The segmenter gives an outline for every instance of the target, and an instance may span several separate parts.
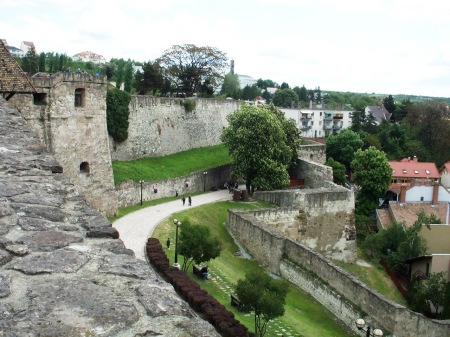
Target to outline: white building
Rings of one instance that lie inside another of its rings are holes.
[[[22,50],[18,48],[11,46],[7,46],[8,49],[11,55],[22,58],[23,57],[25,56],[25,52]]]
[[[257,83],[257,80],[251,77],[252,76],[244,75],[239,75],[239,74],[237,75],[240,83],[240,88],[242,89],[246,87],[247,85],[251,87],[252,85]]]
[[[106,60],[103,56],[90,51],[86,51],[78,53],[72,56],[73,61],[91,62],[95,64],[105,64]]]
[[[352,121],[352,111],[348,110],[311,109],[279,109],[284,112],[286,117],[295,119],[299,128],[302,132],[302,137],[321,138],[338,133],[343,129],[351,127]]]
[[[20,49],[24,52],[25,55],[31,50],[35,52],[36,52],[35,46],[33,42],[27,41],[23,41],[22,40]]]

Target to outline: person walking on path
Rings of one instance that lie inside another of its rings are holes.
[[[183,194],[182,199],[182,203],[184,207],[185,204],[185,197]]]
[[[170,251],[170,244],[171,246],[170,238],[168,238],[166,243],[167,245],[167,247]]]
[[[188,205],[191,206],[192,204],[192,200],[190,194],[188,197]]]

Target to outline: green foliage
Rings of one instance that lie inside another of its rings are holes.
[[[248,311],[254,310],[255,332],[256,337],[263,337],[266,332],[268,322],[273,319],[284,315],[285,309],[284,309],[288,287],[287,282],[275,279],[260,270],[259,271],[246,274],[245,279],[238,279],[235,290],[237,296],[243,305]]]
[[[378,198],[384,196],[389,186],[392,175],[392,170],[384,152],[378,150],[374,147],[370,147],[366,150],[362,150],[360,149],[356,151],[354,160],[352,161],[351,166],[354,172],[353,177],[354,181],[358,186],[356,208],[356,212],[367,215],[375,211]]]
[[[280,89],[275,92],[272,103],[276,106],[286,108],[292,108],[297,107],[297,102],[298,104],[299,99],[297,95],[294,90],[287,88],[283,89]]]
[[[190,99],[187,99],[183,101],[183,105],[187,113],[192,112],[196,109],[196,102],[194,100]]]
[[[214,259],[220,255],[222,248],[219,240],[211,235],[210,229],[206,226],[192,224],[187,220],[183,220],[181,227],[181,231],[178,244],[178,253],[184,256],[182,270],[187,271],[193,262],[199,265],[212,259]]]
[[[156,181],[184,176],[190,173],[223,165],[230,164],[231,160],[227,148],[223,145],[218,145],[214,146],[194,149],[160,157],[153,157],[145,158],[129,161],[112,161],[113,169],[115,185],[130,180],[137,182],[143,179],[147,181]]]
[[[443,310],[442,315],[442,319],[450,319],[450,282],[447,282],[444,297]]]
[[[193,94],[201,91],[202,85],[207,79],[212,87],[217,87],[225,75],[225,70],[228,66],[226,54],[216,48],[207,46],[205,47],[199,47],[192,44],[186,44],[184,45],[174,45],[163,53],[158,61],[165,70],[166,79],[168,79],[179,92],[185,93],[187,97],[193,96]]]
[[[156,95],[157,91],[162,92],[162,88],[164,83],[163,70],[158,62],[145,62],[142,67],[144,72],[142,74],[139,70],[136,74],[135,84],[136,90],[140,95],[151,93],[152,95]]]
[[[356,151],[362,147],[364,143],[361,139],[359,134],[349,129],[345,129],[336,135],[331,136],[327,138],[326,145],[326,155],[327,159],[332,158],[337,161],[345,165],[347,171],[350,171],[350,165],[354,158]]]
[[[243,88],[242,92],[241,97],[243,100],[254,100],[257,96],[261,95],[261,89],[254,84],[251,86],[247,85]]]
[[[237,75],[235,74],[230,73],[226,74],[222,85],[220,93],[225,95],[227,97],[231,97],[234,99],[240,99],[241,97],[241,92],[239,79]]]
[[[130,93],[133,85],[134,74],[133,73],[133,65],[130,59],[126,62],[125,66],[124,75],[124,91]]]
[[[290,124],[286,122],[284,114],[280,112],[274,114],[274,107],[269,105],[257,106],[251,106],[244,104],[240,109],[227,117],[229,124],[224,130],[221,136],[221,140],[228,148],[233,161],[233,176],[244,178],[248,189],[256,187],[262,190],[278,189],[287,186],[289,182],[288,169],[291,165],[293,156],[293,148],[297,149],[300,137],[297,130],[295,135],[290,128]]]
[[[341,185],[342,186],[347,186],[347,181],[346,176],[345,165],[342,164],[330,157],[325,163],[325,165],[330,166],[333,170],[333,181],[337,184]]]
[[[124,91],[117,89],[107,90],[107,96],[106,100],[107,108],[106,114],[107,120],[107,124],[108,132],[116,142],[122,142],[128,138],[128,129],[129,123],[128,119],[129,113],[129,105],[131,98],[130,94]]]
[[[427,215],[423,210],[417,214],[418,218],[412,226],[407,228],[403,223],[396,222],[384,230],[367,237],[362,246],[367,255],[378,261],[383,258],[387,261],[389,266],[394,270],[405,275],[408,275],[408,267],[403,261],[420,256],[426,253],[427,248],[425,240],[419,235],[424,225],[429,228],[430,224],[442,223],[434,214]]]
[[[439,317],[439,308],[445,305],[446,301],[445,296],[448,282],[446,280],[446,272],[442,271],[443,272],[430,273],[427,279],[417,280],[413,280],[408,291],[408,303],[412,310],[420,312],[429,317],[431,316],[430,309],[430,304],[434,309],[434,317]],[[445,312],[441,315],[444,316]]]
[[[31,76],[38,72],[38,57],[33,49],[30,49],[24,57],[20,59],[21,68]]]

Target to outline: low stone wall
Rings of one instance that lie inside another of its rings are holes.
[[[326,153],[325,144],[311,144],[309,145],[301,145],[299,148],[299,158],[303,160],[304,159],[311,161],[313,161],[319,164],[324,164],[326,161]]]
[[[227,225],[230,230],[252,257],[272,272],[282,276],[309,293],[324,305],[349,327],[355,330],[355,318],[362,317],[370,321],[373,326],[379,327],[384,331],[386,336],[408,337],[412,336],[445,337],[450,337],[450,321],[438,321],[429,319],[420,314],[411,311],[403,306],[389,300],[343,270],[321,255],[295,241],[283,236],[277,231],[268,227],[243,211],[229,210],[228,215]]]
[[[304,187],[307,188],[318,188],[326,186],[326,182],[333,182],[333,172],[331,167],[324,165],[318,163],[312,160],[305,158],[300,158],[298,168],[298,172],[297,177],[300,179],[304,179],[305,182]]]
[[[207,174],[203,174],[204,171],[195,172],[185,176],[176,178],[156,181],[145,181],[142,185],[142,200],[146,201],[175,196],[177,191],[179,196],[202,191],[204,190],[208,191],[214,188],[221,189],[226,181],[230,180],[231,170],[231,165],[222,166],[206,170]],[[141,199],[141,184],[133,181],[129,181],[119,184],[116,188],[116,195],[119,203],[119,207],[126,207],[132,205],[139,204]]]

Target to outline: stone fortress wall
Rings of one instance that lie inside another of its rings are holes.
[[[429,319],[422,315],[409,310],[403,306],[389,300],[380,294],[373,290],[338,266],[325,256],[290,237],[288,232],[276,225],[281,221],[271,222],[265,219],[276,216],[290,219],[293,212],[289,209],[246,211],[229,209],[227,216],[227,227],[254,259],[271,272],[283,277],[307,292],[327,308],[350,328],[356,331],[355,322],[356,318],[362,317],[373,326],[382,328],[385,336],[409,337],[411,336],[450,337],[450,321],[440,321]],[[276,198],[287,205],[292,199],[286,193]]]
[[[116,213],[118,204],[114,184],[106,121],[106,78],[79,74],[55,73],[57,74],[38,74],[32,77],[33,83],[38,91],[38,95],[15,95],[10,101],[19,111],[33,131],[37,133],[44,144],[47,151],[51,152],[62,166],[64,172],[71,180],[90,205],[99,210],[106,215],[112,215]]]
[[[228,124],[226,120],[227,116],[240,108],[240,101],[193,98],[188,99],[155,97],[151,96],[131,96],[129,121],[128,139],[120,143],[115,143],[110,139],[112,152],[111,153],[112,159],[123,161],[146,157],[157,157],[192,149],[220,144],[220,136],[223,130]],[[194,111],[187,112],[184,106],[185,100],[193,100],[196,106]]]
[[[212,325],[197,316],[175,291],[172,285],[163,280],[146,262],[136,259],[133,252],[125,247],[118,237],[118,233],[104,216],[85,202],[53,156],[46,151],[46,147],[35,133],[30,130],[30,126],[10,104],[0,97],[0,335],[13,337],[32,336],[155,336],[175,337],[179,336],[194,337],[205,335],[213,337],[220,337]]]

